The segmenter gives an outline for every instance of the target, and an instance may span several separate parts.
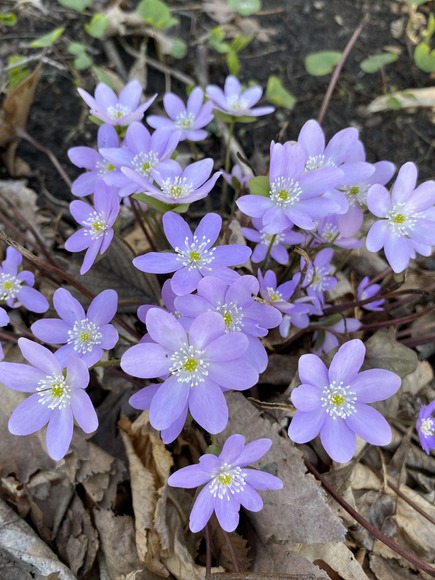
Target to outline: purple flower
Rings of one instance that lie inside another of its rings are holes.
[[[68,150],[68,156],[71,162],[78,167],[87,169],[88,171],[82,174],[73,182],[71,190],[73,194],[78,197],[83,197],[92,194],[95,189],[97,179],[104,179],[107,174],[115,170],[115,165],[103,158],[99,151],[89,147],[80,146],[74,147]],[[110,125],[103,125],[99,128],[97,139],[98,149],[106,147],[119,147],[119,138],[114,127]]]
[[[133,80],[126,85],[122,90],[118,98],[115,92],[110,87],[103,83],[99,83],[95,90],[95,97],[93,97],[86,91],[80,88],[78,90],[79,94],[90,108],[90,114],[108,124],[115,126],[125,126],[130,124],[135,121],[140,121],[143,117],[144,112],[147,110],[158,94],[156,94],[140,106],[139,103],[142,93],[142,88],[140,84],[137,80]]]
[[[83,227],[67,239],[65,243],[65,248],[71,252],[78,252],[87,249],[83,263],[80,272],[83,275],[90,269],[99,253],[102,254],[107,250],[113,237],[114,233],[112,227],[115,222],[119,212],[120,206],[120,199],[116,189],[108,186],[102,181],[98,181],[95,186],[94,201],[95,208],[88,204],[80,200],[73,201],[70,205],[70,211],[73,216]]]
[[[185,219],[173,212],[166,212],[163,217],[163,227],[167,238],[176,253],[162,252],[151,252],[133,259],[133,264],[141,271],[149,273],[166,273],[175,272],[172,281],[172,288],[176,295],[188,294],[196,289],[201,278],[208,275],[216,276],[230,283],[239,277],[237,273],[227,267],[244,263],[250,256],[252,250],[239,244],[226,245],[211,247],[219,235],[223,219],[217,214],[213,213],[208,214],[201,220],[193,235]]]
[[[429,256],[435,243],[435,181],[427,181],[415,188],[417,179],[417,169],[414,163],[408,162],[401,167],[392,189],[391,196],[387,189],[381,185],[373,185],[369,190],[367,196],[367,204],[369,209],[379,220],[374,223],[367,234],[366,245],[369,251],[376,252],[383,248],[387,260],[395,273],[399,273],[405,270],[408,265],[410,259],[415,257],[416,251],[425,256]]]
[[[208,85],[206,88],[206,95],[212,103],[214,108],[233,117],[256,117],[271,113],[276,109],[271,106],[252,108],[261,98],[263,91],[260,87],[252,87],[243,91],[239,80],[235,77],[230,75],[225,80],[224,90],[215,85]]]
[[[0,327],[6,326],[9,322],[9,317],[7,313],[4,309],[0,307]],[[1,343],[0,344],[0,361],[4,359],[4,354],[3,349]]]
[[[314,299],[305,297],[294,300],[292,304],[289,300],[294,293],[300,281],[301,274],[297,273],[291,280],[277,286],[277,280],[275,272],[268,270],[263,277],[261,271],[258,269],[258,277],[260,285],[260,293],[263,299],[267,301],[284,315],[279,326],[279,330],[282,337],[286,338],[289,332],[290,324],[291,323],[298,328],[306,328],[309,324],[310,305],[306,302],[310,302]]]
[[[216,172],[210,177],[211,172],[213,168],[213,160],[209,158],[192,163],[184,169],[174,160],[170,160],[163,162],[157,167],[151,171],[152,177],[159,187],[157,187],[130,169],[122,168],[125,175],[141,186],[141,191],[162,202],[168,204],[176,204],[191,203],[207,196],[215,184],[222,172]]]
[[[0,302],[4,302],[9,307],[16,308],[21,304],[30,311],[38,313],[43,313],[48,309],[49,305],[45,297],[38,291],[32,287],[35,281],[33,272],[25,270],[19,271],[22,261],[22,255],[15,249],[9,246],[6,251],[6,258],[2,263],[0,269]]]
[[[146,315],[147,330],[153,342],[141,343],[132,347],[126,351],[121,360],[121,366],[124,371],[139,378],[168,377],[162,384],[144,388],[131,398],[130,403],[137,408],[149,408],[151,425],[156,429],[165,431],[176,425],[171,434],[174,440],[182,429],[188,409],[196,422],[210,433],[218,433],[224,429],[228,420],[228,410],[223,391],[229,389],[244,390],[253,386],[258,380],[258,373],[243,357],[248,345],[248,339],[242,332],[225,334],[225,324],[221,315],[214,312],[208,312],[198,315],[191,325],[188,333],[173,315],[159,308],[152,308]],[[168,436],[163,441],[168,442]]]
[[[98,426],[98,419],[91,401],[85,390],[89,382],[89,372],[85,362],[73,356],[69,359],[65,370],[54,354],[44,347],[25,338],[19,338],[18,343],[23,356],[31,365],[5,362],[0,363],[0,374],[5,385],[14,390],[33,393],[16,408],[9,419],[9,431],[15,435],[26,435],[36,432],[47,424],[46,442],[49,455],[56,460],[62,459],[68,450],[73,434],[74,420],[86,434],[96,430]]]
[[[30,328],[36,337],[49,344],[66,344],[55,352],[60,364],[65,365],[70,356],[75,356],[84,360],[89,368],[100,360],[104,350],[110,350],[116,345],[118,338],[118,331],[109,323],[116,314],[118,297],[116,292],[110,289],[103,291],[93,299],[86,314],[80,303],[65,289],[59,288],[53,295],[53,304],[60,318],[48,318],[37,321]]]
[[[339,340],[337,336],[341,334],[347,335],[358,330],[361,326],[361,322],[354,318],[343,317],[339,319],[339,321],[334,323],[326,318],[320,322],[326,326],[313,334],[313,351],[315,355],[326,354],[339,346]]]
[[[307,156],[301,145],[295,142],[287,142],[283,144],[272,142],[270,152],[270,188],[268,196],[256,195],[246,195],[237,200],[238,207],[245,214],[255,218],[261,218],[264,231],[270,235],[284,231],[294,224],[301,228],[310,230],[315,228],[315,221],[327,215],[341,210],[340,203],[322,195],[328,190],[337,186],[342,178],[342,171],[335,167],[324,167],[306,172],[305,167]]]
[[[333,269],[331,262],[333,255],[333,248],[324,248],[318,252],[318,253],[308,265],[302,286],[306,289],[308,295],[315,296],[323,306],[325,302],[323,293],[335,287],[338,281],[335,277],[330,275],[330,274]],[[304,258],[301,258],[301,270],[303,269],[306,263]]]
[[[330,457],[337,462],[347,462],[352,458],[356,447],[355,433],[366,441],[374,445],[387,445],[392,439],[391,429],[382,415],[367,403],[384,400],[393,395],[400,387],[400,377],[391,371],[380,369],[372,369],[359,372],[364,360],[366,349],[361,340],[354,339],[341,346],[331,362],[329,370],[318,356],[311,354],[304,354],[299,360],[298,372],[302,384],[292,391],[291,398],[293,404],[298,409],[289,426],[289,436],[295,443],[307,443],[320,433],[322,444]]]
[[[212,102],[203,103],[204,99],[204,95],[203,91],[200,87],[196,87],[192,91],[187,101],[187,106],[185,106],[182,100],[176,95],[172,93],[166,93],[163,99],[164,107],[169,119],[162,116],[151,115],[147,117],[147,123],[152,127],[156,129],[161,128],[169,129],[178,133],[180,140],[198,141],[207,137],[207,131],[201,129],[212,121],[214,116],[212,112],[213,106]]]
[[[374,296],[381,290],[381,286],[378,284],[370,284],[369,277],[364,277],[361,281],[357,288],[357,300],[365,300]],[[366,304],[362,304],[360,307],[370,311],[384,311],[382,306],[385,302],[384,298],[376,300]]]
[[[278,326],[282,317],[278,310],[268,305],[259,302],[254,299],[259,290],[259,282],[254,276],[246,275],[240,277],[230,285],[216,277],[208,276],[199,281],[196,295],[181,296],[175,299],[175,308],[183,315],[192,319],[202,312],[213,311],[218,312],[224,320],[226,333],[235,332],[243,332],[248,338],[248,347],[244,357],[260,373],[266,369],[268,360],[266,351],[258,337],[263,337],[267,335],[269,329]]]
[[[279,478],[269,473],[245,467],[261,458],[271,447],[272,441],[266,438],[255,440],[245,445],[245,439],[242,435],[234,434],[227,439],[219,456],[207,454],[200,457],[199,464],[185,467],[172,474],[168,479],[168,485],[175,487],[192,488],[206,484],[197,497],[190,516],[189,528],[193,532],[198,532],[204,528],[214,511],[220,525],[226,532],[233,532],[238,526],[240,506],[250,511],[257,512],[263,508],[263,502],[260,496],[255,490],[282,490],[283,484]]]
[[[435,449],[435,424],[433,416],[435,405],[435,401],[421,407],[416,425],[416,427],[421,446],[428,455],[430,454],[430,449]]]
[[[283,265],[287,265],[289,260],[288,253],[283,244],[290,245],[301,244],[304,240],[304,236],[300,233],[292,231],[290,228],[276,234],[270,234],[266,233],[259,218],[252,218],[252,224],[255,229],[242,227],[242,233],[247,240],[257,243],[250,260],[254,263],[258,263],[263,261],[271,244],[273,244],[269,255],[277,262]],[[272,242],[273,235],[274,237]]]
[[[227,173],[222,170],[222,175],[225,180],[234,190],[238,191],[247,187],[249,181],[253,176],[251,171],[249,169],[249,173],[245,175],[240,165],[234,165],[232,168],[231,173]]]
[[[326,244],[347,249],[355,249],[362,246],[362,242],[356,238],[350,237],[359,230],[361,224],[358,220],[351,224],[351,215],[349,215],[349,219],[346,225],[344,226],[340,215],[334,214],[336,215],[330,215],[319,220],[317,224],[316,231],[314,235],[314,240],[309,244],[313,247],[315,247],[319,244]]]
[[[109,162],[114,165],[115,170],[105,176],[105,182],[119,188],[119,196],[124,197],[143,190],[143,185],[148,186],[152,181],[152,170],[157,168],[160,162],[169,159],[174,152],[179,142],[179,137],[167,130],[160,129],[151,134],[140,122],[134,122],[128,127],[122,147],[112,146],[100,149],[101,155]]]

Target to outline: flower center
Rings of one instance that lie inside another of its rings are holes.
[[[98,239],[105,235],[109,227],[105,220],[103,214],[95,211],[90,214],[88,219],[82,222],[88,228],[84,230],[84,235],[90,235],[93,240]]]
[[[5,301],[16,297],[20,290],[22,282],[15,276],[8,274],[4,273],[0,273],[0,300]]]
[[[214,260],[214,248],[208,249],[206,248],[210,243],[210,239],[207,239],[204,235],[201,242],[195,235],[193,238],[193,242],[189,244],[188,238],[185,239],[185,249],[181,249],[177,247],[175,249],[178,255],[177,260],[182,262],[183,266],[191,270],[195,268],[202,269],[200,268],[211,269],[207,266]]]
[[[412,208],[407,208],[405,213],[405,203],[401,202],[396,204],[386,215],[390,229],[395,236],[405,236],[409,237],[416,224],[417,220],[416,221],[417,214],[412,211]]]
[[[337,385],[336,381],[331,381],[333,382],[323,388],[321,400],[322,402],[322,406],[326,411],[334,420],[339,417],[344,419],[356,412],[355,403],[357,399],[355,392],[350,391],[350,386],[345,386],[342,380]]]
[[[64,376],[60,373],[53,373],[52,375],[48,375],[43,379],[39,381],[36,390],[40,395],[39,402],[43,405],[47,405],[49,409],[53,409],[58,408],[60,411],[70,404],[71,392],[71,387],[67,384]]]
[[[326,223],[323,228],[320,234],[323,239],[328,243],[332,243],[337,240],[340,236],[339,232],[338,227],[330,223]]]
[[[172,362],[172,364],[169,370],[172,374],[176,376],[179,382],[185,382],[190,383],[190,387],[194,387],[200,383],[204,382],[204,378],[208,375],[208,370],[209,363],[205,362],[203,358],[204,351],[197,349],[191,345],[183,345],[179,350],[174,352],[169,358]]]
[[[232,468],[232,465],[225,462],[222,465],[214,475],[208,487],[211,494],[215,499],[217,497],[221,500],[225,498],[229,501],[231,493],[233,495],[244,491],[246,473],[238,466]]]
[[[233,95],[234,96],[227,97],[227,105],[229,110],[233,112],[239,112],[242,110],[247,109],[248,104],[247,100],[240,97]]]
[[[310,156],[306,162],[305,167],[305,171],[307,172],[318,169],[324,167],[336,167],[336,164],[329,158],[325,159],[325,156],[322,154],[314,156]]]
[[[226,326],[225,331],[226,333],[235,332],[241,331],[243,327],[243,318],[244,316],[242,307],[238,307],[233,301],[229,303],[219,304],[218,303],[217,310],[222,316],[224,320]]]
[[[268,234],[262,230],[260,231],[261,239],[261,243],[268,246],[274,247],[283,241],[284,237],[284,233],[280,232],[276,234]]]
[[[420,432],[426,437],[432,436],[435,435],[435,431],[433,423],[433,419],[429,418],[426,418],[421,421]]]
[[[275,290],[271,287],[267,287],[267,290],[270,302],[278,302],[283,300],[282,295],[281,293]]]
[[[118,120],[122,118],[131,113],[131,109],[119,103],[118,102],[115,106],[111,106],[107,108],[107,112],[110,118],[114,120]]]
[[[92,351],[95,345],[101,345],[102,334],[98,326],[94,322],[90,322],[87,317],[83,320],[75,322],[72,330],[68,330],[69,338],[67,342],[74,345],[74,350],[80,354],[84,354]]]
[[[289,178],[280,177],[271,182],[270,196],[271,200],[277,205],[283,208],[291,206],[298,202],[302,193],[302,190],[299,184],[299,182]]]
[[[105,160],[100,160],[96,162],[97,175],[98,177],[102,177],[105,175],[109,172],[113,171],[116,169],[115,165]]]
[[[149,177],[151,174],[151,170],[158,164],[159,160],[159,156],[152,150],[148,152],[140,152],[133,158],[131,163],[135,170],[138,174],[144,177]]]
[[[189,113],[186,111],[182,111],[184,112],[179,113],[176,118],[175,121],[175,125],[177,129],[182,130],[186,130],[190,129],[193,125],[195,120],[195,115],[194,117],[193,113]]]
[[[324,278],[328,275],[331,269],[331,265],[326,265],[328,266],[316,267],[315,268],[313,277],[309,286],[315,290],[320,291],[326,290],[325,286],[326,282]]]
[[[177,176],[173,179],[169,178],[162,182],[161,188],[164,194],[173,199],[179,199],[180,197],[184,197],[190,194],[194,189],[192,183],[188,181],[185,177]]]
[[[344,186],[337,188],[345,194],[350,207],[358,205],[363,206],[366,204],[366,200],[368,188],[368,186],[360,185],[354,185],[350,186]]]

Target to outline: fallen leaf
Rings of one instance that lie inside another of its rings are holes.
[[[384,111],[391,111],[391,101],[397,102],[400,109],[407,108],[431,108],[435,107],[435,87],[428,87],[426,88],[411,88],[377,97],[366,107],[365,114],[367,115]]]

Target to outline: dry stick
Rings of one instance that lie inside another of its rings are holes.
[[[343,66],[349,54],[361,33],[368,20],[368,16],[366,15],[352,35],[346,46],[336,67],[335,68],[328,87],[324,97],[318,117],[319,124],[322,123],[331,99],[334,90],[339,78]]]
[[[139,226],[153,251],[157,251],[157,249],[152,238],[148,232],[142,219],[138,202],[133,198],[131,198],[131,207],[135,216],[135,218]]]
[[[0,229],[0,238],[8,245],[13,247],[40,270],[49,273],[56,274],[74,287],[85,296],[91,300],[96,296],[72,276],[60,268],[47,263],[42,260],[7,235],[4,231]],[[141,335],[133,328],[124,321],[119,315],[115,315],[114,320],[129,333],[139,339],[141,338]]]
[[[352,507],[348,502],[344,500],[328,482],[307,459],[303,459],[307,468],[321,484],[324,488],[340,506],[344,508],[351,516],[370,533],[396,553],[411,563],[417,568],[424,571],[430,576],[435,578],[435,568],[420,559],[413,553],[398,544],[388,536],[387,536],[371,524]]]

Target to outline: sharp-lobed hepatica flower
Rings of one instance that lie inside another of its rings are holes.
[[[30,311],[38,313],[44,313],[48,308],[49,304],[45,297],[38,291],[32,287],[35,281],[34,275],[31,271],[23,270],[19,271],[23,259],[21,254],[9,245],[6,251],[6,258],[2,263],[0,267],[0,301],[10,307],[15,308],[21,304]]]
[[[119,188],[119,196],[124,197],[141,191],[153,181],[152,170],[157,168],[162,161],[170,159],[178,144],[180,138],[175,134],[163,129],[157,130],[151,134],[140,122],[134,122],[128,127],[122,147],[111,147],[101,149],[101,154],[106,160],[114,165],[115,170],[105,176],[105,182]]]
[[[49,455],[56,460],[62,459],[68,450],[73,434],[74,420],[86,434],[96,430],[98,426],[98,419],[91,401],[85,390],[89,382],[89,372],[85,362],[73,356],[69,359],[66,367],[60,363],[54,354],[44,347],[25,338],[19,338],[18,343],[23,356],[30,364],[0,362],[0,374],[5,385],[14,390],[33,394],[23,401],[14,411],[9,420],[9,431],[15,435],[27,435],[35,432],[47,425],[46,442]]]
[[[365,300],[371,298],[375,296],[380,292],[381,288],[380,284],[370,284],[370,280],[369,277],[364,277],[361,281],[357,288],[357,300]],[[383,311],[382,305],[386,302],[383,298],[376,300],[372,301],[366,304],[362,304],[361,308],[371,311]]]
[[[230,285],[213,276],[207,276],[198,282],[197,295],[178,296],[175,300],[175,306],[178,312],[192,320],[202,312],[213,311],[218,312],[222,317],[225,323],[225,332],[243,332],[247,337],[249,342],[245,355],[246,360],[260,373],[266,369],[268,360],[267,353],[259,338],[267,335],[269,329],[278,326],[282,318],[280,312],[271,306],[259,302],[254,299],[259,290],[259,282],[254,276],[246,275],[240,277]]]
[[[399,273],[405,270],[409,263],[410,259],[415,257],[416,252],[429,257],[435,244],[435,181],[426,181],[416,188],[417,174],[417,169],[414,163],[408,162],[401,167],[392,189],[391,196],[386,188],[381,185],[373,185],[369,190],[367,196],[367,204],[370,212],[380,219],[372,225],[367,235],[366,244],[368,251],[376,252],[384,248],[386,258],[395,273]]]
[[[121,366],[124,371],[139,378],[166,377],[165,381],[157,386],[146,387],[132,398],[131,404],[137,408],[149,408],[151,425],[158,430],[166,430],[175,424],[177,428],[172,433],[174,439],[182,429],[188,408],[195,421],[210,433],[218,433],[224,429],[228,420],[228,410],[223,391],[231,389],[244,390],[253,386],[258,381],[258,372],[243,358],[248,346],[248,338],[242,333],[225,334],[225,324],[221,315],[215,312],[208,312],[198,315],[191,325],[188,333],[173,315],[159,308],[152,308],[146,315],[147,330],[153,342],[141,343],[132,347],[125,352],[121,360]]]
[[[224,90],[215,85],[208,85],[206,88],[206,95],[212,103],[214,108],[233,117],[246,117],[244,116],[256,117],[271,113],[276,109],[271,106],[253,108],[256,103],[261,99],[263,91],[260,87],[252,87],[243,91],[239,80],[234,76],[230,75],[225,79]]]
[[[264,260],[270,247],[270,256],[277,262],[283,265],[287,265],[289,260],[288,252],[284,245],[290,245],[301,244],[304,240],[304,236],[300,233],[294,231],[290,228],[276,234],[267,234],[262,226],[261,219],[253,218],[252,223],[255,229],[244,227],[241,228],[243,234],[246,239],[257,244],[254,249],[251,258],[252,263],[258,263]]]
[[[118,338],[118,331],[109,323],[116,314],[118,298],[116,292],[110,289],[103,291],[93,299],[86,314],[80,303],[66,289],[60,288],[54,293],[53,304],[60,318],[48,318],[37,321],[30,328],[36,337],[49,344],[65,344],[55,352],[60,364],[65,365],[70,356],[76,356],[84,360],[89,368],[100,360],[104,350],[112,349],[116,345]]]
[[[147,181],[131,171],[123,168],[124,174],[141,186],[141,190],[148,195],[167,204],[176,204],[191,203],[207,196],[214,186],[222,172],[216,172],[210,177],[211,172],[213,168],[213,161],[210,157],[193,163],[189,165],[184,169],[174,160],[170,160],[163,162],[157,167],[151,171],[152,176],[158,187]]]
[[[429,455],[431,449],[435,449],[435,421],[434,417],[435,401],[433,401],[427,405],[422,406],[420,410],[416,425],[416,427],[421,446],[425,452]]]
[[[68,149],[68,156],[71,162],[78,167],[87,169],[88,171],[80,175],[73,183],[71,188],[72,194],[78,197],[82,197],[93,194],[97,180],[104,179],[107,175],[115,170],[115,165],[104,159],[100,152],[92,148],[84,146],[80,146]],[[119,138],[114,127],[106,124],[101,126],[98,131],[97,144],[99,150],[105,147],[119,147]]]
[[[78,90],[79,94],[90,108],[90,114],[108,124],[115,126],[125,126],[135,121],[140,121],[143,117],[144,113],[149,107],[157,96],[156,94],[144,103],[139,105],[142,92],[141,84],[136,80],[131,81],[123,88],[118,97],[114,91],[107,85],[103,83],[99,83],[95,90],[95,98],[86,91],[80,88]]]
[[[262,499],[256,490],[282,490],[283,484],[279,478],[266,472],[246,467],[260,459],[271,448],[272,440],[265,438],[255,440],[245,445],[245,439],[242,435],[234,434],[227,439],[219,456],[207,454],[200,457],[199,464],[185,467],[172,474],[168,479],[168,485],[183,488],[193,488],[204,485],[196,499],[190,515],[189,527],[192,532],[198,532],[204,528],[214,511],[220,525],[226,532],[232,532],[237,528],[239,521],[239,512],[241,506],[250,511],[257,512],[261,510],[263,506]]]
[[[172,281],[172,288],[176,295],[188,294],[196,289],[201,278],[208,275],[216,276],[229,283],[240,277],[237,273],[227,267],[242,264],[250,257],[251,250],[245,246],[239,244],[225,245],[212,247],[219,235],[222,223],[222,219],[218,214],[210,213],[203,217],[193,235],[185,219],[173,212],[166,212],[163,217],[163,224],[165,235],[176,253],[162,252],[151,252],[133,259],[133,264],[141,271],[149,273],[166,273],[175,272]]]
[[[207,132],[203,128],[213,120],[214,116],[212,112],[213,106],[211,102],[204,103],[204,95],[203,91],[200,87],[196,87],[192,91],[187,100],[187,105],[176,95],[172,93],[166,93],[163,99],[164,107],[169,119],[162,116],[152,115],[147,117],[147,123],[152,127],[156,129],[161,128],[169,129],[178,133],[180,140],[198,141],[207,137]]]
[[[383,416],[375,409],[368,404],[386,399],[394,394],[400,387],[400,377],[391,371],[380,369],[371,369],[359,372],[364,360],[366,348],[360,339],[354,339],[343,344],[336,353],[328,369],[319,357],[313,354],[305,354],[299,360],[299,376],[302,384],[292,391],[291,399],[297,410],[289,428],[289,437],[297,443],[307,443],[320,433],[322,445],[333,460],[340,462],[347,462],[352,458],[356,447],[355,433],[369,443],[376,445],[387,445],[392,439],[391,429]]]
[[[107,250],[113,238],[114,232],[112,227],[115,222],[119,212],[120,206],[120,199],[116,189],[105,184],[104,181],[97,181],[94,196],[94,207],[80,200],[73,201],[70,205],[70,210],[73,216],[83,227],[70,236],[65,243],[65,248],[71,252],[79,252],[87,249],[80,272],[83,275],[90,269],[99,253],[102,254]]]
[[[237,200],[238,207],[245,214],[255,218],[261,218],[263,230],[269,234],[274,234],[284,231],[294,224],[301,228],[310,230],[315,228],[315,221],[331,213],[342,211],[340,203],[323,195],[326,191],[337,186],[340,182],[342,175],[342,171],[335,167],[323,167],[306,172],[305,168],[307,156],[301,145],[295,142],[287,142],[283,144],[272,142],[270,150],[270,190],[268,196],[256,195],[246,195]]]
[[[306,289],[308,295],[314,296],[319,300],[322,307],[325,303],[324,292],[330,290],[335,287],[337,283],[337,279],[329,274],[334,269],[331,263],[334,251],[330,248],[324,248],[318,252],[318,253],[308,265],[302,286]],[[301,270],[303,269],[306,263],[304,258],[301,258]]]

